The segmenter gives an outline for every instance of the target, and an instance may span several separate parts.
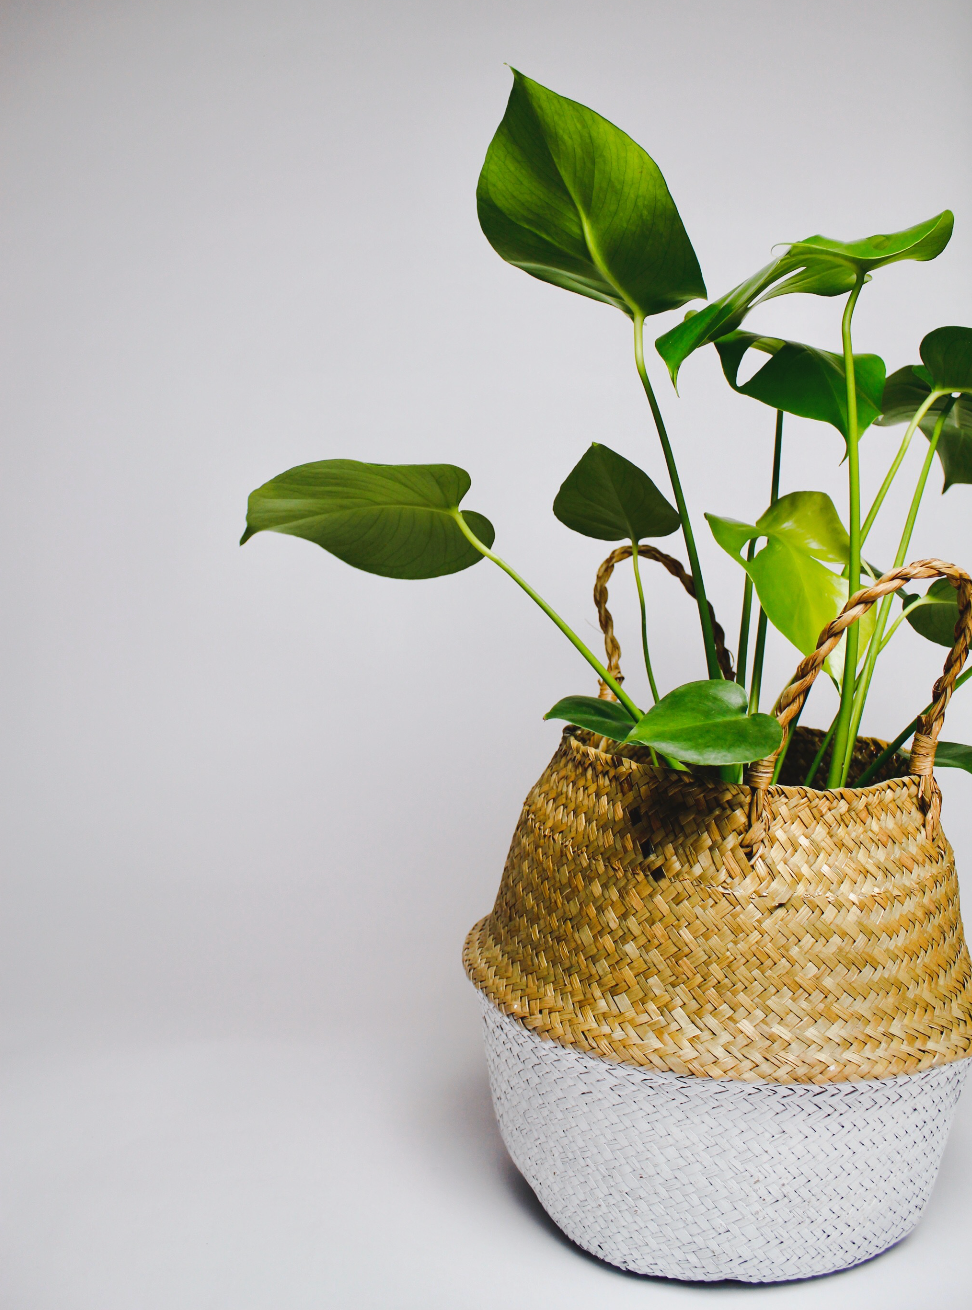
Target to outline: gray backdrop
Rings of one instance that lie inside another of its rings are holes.
[[[179,0],[2,4],[4,560],[6,1085],[9,1151],[3,1305],[19,1310],[633,1305],[962,1306],[968,1291],[972,1102],[964,1105],[930,1214],[914,1238],[880,1261],[834,1280],[763,1290],[694,1288],[618,1275],[564,1244],[517,1181],[492,1128],[473,997],[458,965],[462,935],[490,906],[521,799],[555,747],[559,729],[540,716],[563,693],[594,690],[588,667],[511,583],[488,563],[449,579],[403,584],[356,573],[307,543],[266,535],[238,549],[248,491],[290,465],[323,457],[457,462],[473,476],[468,504],[496,522],[498,548],[593,642],[590,588],[602,548],[561,528],[548,510],[560,481],[591,440],[605,441],[665,481],[622,314],[541,284],[502,263],[479,232],[473,199],[478,169],[509,92],[509,63],[616,120],[657,158],[716,295],[767,261],[772,244],[822,232],[845,238],[909,225],[949,205],[958,213],[954,242],[937,262],[883,270],[860,300],[855,343],[899,368],[931,327],[970,320],[969,7],[960,0],[790,0],[417,3]],[[755,517],[767,502],[773,414],[726,389],[713,351],[686,364],[679,398],[651,364],[681,462],[713,600],[734,644],[742,576],[707,536],[702,510]],[[944,653],[905,632],[877,677],[864,728],[889,736],[923,704]],[[704,672],[692,606],[668,576],[649,575],[656,667],[664,688]],[[788,421],[782,489],[828,489],[844,507],[840,438],[830,428]],[[938,470],[910,551],[972,563],[967,487],[938,500]],[[753,316],[752,325],[839,349],[840,302],[790,297]],[[925,444],[919,439],[867,550],[878,565],[889,561]],[[944,777],[946,829],[967,868],[971,778]],[[874,491],[901,432],[874,429],[864,439],[865,495]],[[617,612],[632,684],[640,693],[630,581],[619,575]],[[798,656],[771,637],[765,685],[772,699]],[[972,741],[972,695],[951,711],[945,737]],[[836,698],[823,688],[806,719],[828,723]]]

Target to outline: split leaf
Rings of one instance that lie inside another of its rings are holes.
[[[776,718],[763,714],[749,715],[746,691],[736,683],[723,680],[705,680],[685,684],[664,696],[630,731],[627,740],[650,746],[664,754],[689,764],[716,765],[748,762],[771,755],[781,745],[782,733]]]
[[[562,720],[619,742],[625,740],[635,722],[625,709],[617,702],[590,696],[577,695],[566,697],[557,702],[544,716],[545,720]]]
[[[680,515],[641,469],[606,446],[594,442],[564,481],[553,504],[553,513],[566,526],[583,535],[600,540],[613,541],[628,539],[636,542],[648,537],[662,537],[672,534],[680,525]]]
[[[269,530],[308,539],[354,567],[383,576],[406,579],[428,578],[457,572],[476,564],[482,557],[461,531],[457,519],[460,503],[471,485],[467,472],[449,464],[411,465],[383,465],[336,458],[302,465],[284,472],[250,494],[243,544],[258,532]],[[463,514],[472,532],[487,546],[492,546],[494,531],[488,520],[475,512]]]
[[[699,264],[662,174],[648,154],[624,132],[593,111],[546,88],[513,69],[514,83],[504,117],[489,147],[477,189],[479,219],[484,234],[501,257],[539,279],[617,307],[628,315],[650,316],[707,295]]]
[[[845,361],[842,356],[803,344],[737,331],[715,342],[727,380],[734,390],[784,412],[832,424],[848,440],[848,427]],[[858,413],[858,430],[861,434],[881,413],[885,379],[885,362],[874,354],[854,355]],[[736,382],[741,361],[751,348],[770,355],[769,361],[744,384]]]

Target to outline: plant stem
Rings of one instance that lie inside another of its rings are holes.
[[[530,597],[556,625],[614,693],[618,700],[637,723],[644,715],[619,684],[581,639],[538,593],[505,561],[478,539],[469,527],[460,511],[455,509],[453,515],[460,529],[476,550],[507,573]]]
[[[904,608],[902,612],[892,625],[880,644],[879,654],[883,652],[900,626],[914,611],[931,603],[926,596],[922,596]]]
[[[854,698],[847,742],[845,748],[846,757],[843,774],[845,780],[849,771],[850,758],[860,725],[869,688],[878,656],[883,648],[882,639],[894,595],[887,595],[880,603],[864,669],[859,680]],[[950,397],[937,420],[929,444],[929,448],[914,493],[893,566],[899,568],[905,561],[923,495],[943,426],[955,401]]]
[[[839,714],[839,710],[822,740],[821,744],[804,781],[805,786],[812,787],[814,778],[821,764],[827,748],[833,737],[836,730]]]
[[[848,597],[859,589],[861,540],[860,503],[859,442],[856,384],[851,329],[853,313],[865,279],[865,274],[859,274],[858,279],[848,298],[842,319],[842,331],[847,403],[847,443],[849,498],[849,530]],[[859,643],[859,623],[855,622],[846,630],[843,674],[840,705],[827,787],[842,786],[846,778],[845,757],[853,707]]]
[[[923,418],[936,400],[946,393],[939,391],[933,391],[918,409],[907,427],[902,441],[886,476],[864,521],[861,531],[861,540],[862,548],[879,511],[906,454],[915,431]]]
[[[643,337],[644,316],[636,314],[634,318],[634,339],[636,364],[649,404],[662,448],[680,518],[695,591],[703,637],[708,675],[710,679],[719,680],[723,677],[716,653],[714,636],[701,569],[689,515],[667,431],[645,367]]]
[[[857,787],[864,786],[897,751],[901,747],[908,737],[913,734],[917,727],[918,719],[928,712],[931,707],[930,702],[919,715],[915,717],[862,773],[856,783]],[[952,694],[972,676],[972,667],[956,678]]]
[[[749,714],[758,713],[768,620],[764,611],[760,607],[757,629],[750,693]],[[770,506],[774,505],[779,498],[779,493],[784,413],[778,409],[776,417],[773,465],[772,469]],[[753,542],[750,549],[756,546]]]
[[[736,679],[739,685],[745,687],[753,591],[753,582],[747,571],[744,586],[744,594],[741,614],[737,661],[737,670]],[[751,561],[754,557],[756,544],[755,540],[749,543],[747,560]]]
[[[632,560],[639,599],[641,615],[642,640],[645,665],[653,701],[656,705],[660,699],[653,673],[648,646],[646,604],[640,573],[638,551],[638,543],[632,540]]]

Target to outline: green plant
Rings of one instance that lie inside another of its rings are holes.
[[[927,437],[929,446],[893,563],[903,564],[936,453],[945,472],[945,489],[972,476],[972,328],[942,327],[920,342],[921,363],[887,375],[882,358],[853,351],[852,328],[857,299],[877,271],[893,262],[937,258],[952,236],[953,215],[946,211],[903,231],[844,243],[817,235],[791,244],[763,269],[660,335],[654,344],[676,387],[682,363],[696,350],[714,344],[729,387],[775,411],[775,439],[768,509],[751,524],[709,512],[705,517],[715,540],[745,571],[736,682],[725,681],[720,669],[698,547],[672,444],[645,364],[644,320],[707,297],[699,263],[659,167],[637,143],[603,117],[515,72],[508,107],[487,152],[476,193],[481,230],[503,259],[542,281],[611,306],[631,319],[635,362],[667,468],[673,505],[642,470],[603,444],[592,444],[565,479],[552,508],[562,524],[592,539],[630,542],[652,707],[644,712],[575,632],[493,548],[495,530],[483,515],[459,507],[471,484],[467,473],[451,465],[380,465],[334,458],[288,470],[251,493],[243,542],[264,529],[307,538],[359,569],[395,578],[423,578],[458,572],[486,558],[506,572],[563,632],[615,696],[613,701],[580,695],[563,698],[547,713],[614,740],[643,743],[674,766],[719,766],[728,778],[738,778],[740,764],[775,753],[782,741],[776,718],[759,711],[766,635],[770,624],[805,654],[814,649],[819,633],[874,571],[865,561],[864,545],[917,430]],[[826,666],[840,692],[839,711],[825,739],[834,743],[828,786],[844,786],[876,662],[903,621],[933,642],[950,644],[958,612],[950,584],[936,581],[925,596],[902,596],[902,615],[889,627],[891,596],[851,627]],[[638,562],[638,543],[681,531],[693,581],[708,677],[659,694],[650,657],[646,597]],[[809,489],[780,494],[780,462],[786,413],[829,424],[842,436],[848,483],[846,525],[828,495]],[[845,298],[839,352],[747,332],[741,326],[754,307],[791,293]],[[907,430],[873,503],[862,517],[859,443],[867,428],[902,423]],[[972,749],[955,744],[939,753],[940,761],[970,768]],[[768,358],[754,375],[740,384],[741,362],[753,351]],[[754,592],[759,603],[752,663],[748,662]],[[914,724],[887,749],[893,754]]]

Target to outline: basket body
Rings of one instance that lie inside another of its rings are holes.
[[[623,1268],[680,1278],[774,1281],[828,1272],[864,1260],[897,1241],[915,1225],[933,1184],[972,1045],[972,970],[962,931],[953,854],[939,828],[927,836],[918,778],[892,776],[868,788],[825,791],[790,785],[771,787],[765,800],[766,837],[758,851],[745,850],[750,788],[653,767],[635,747],[609,753],[580,729],[567,729],[559,750],[524,804],[493,912],[470,931],[463,956],[468,974],[483,995],[493,1098],[509,1152],[556,1222],[579,1244]]]
[[[491,1090],[500,1130],[511,1157],[555,1222],[578,1245],[612,1264],[633,1272],[686,1280],[772,1282],[823,1274],[867,1260],[902,1239],[915,1227],[932,1189],[969,1062],[964,1059],[911,1075],[824,1085],[734,1081],[660,1072],[614,1062],[539,1037],[481,995]]]

